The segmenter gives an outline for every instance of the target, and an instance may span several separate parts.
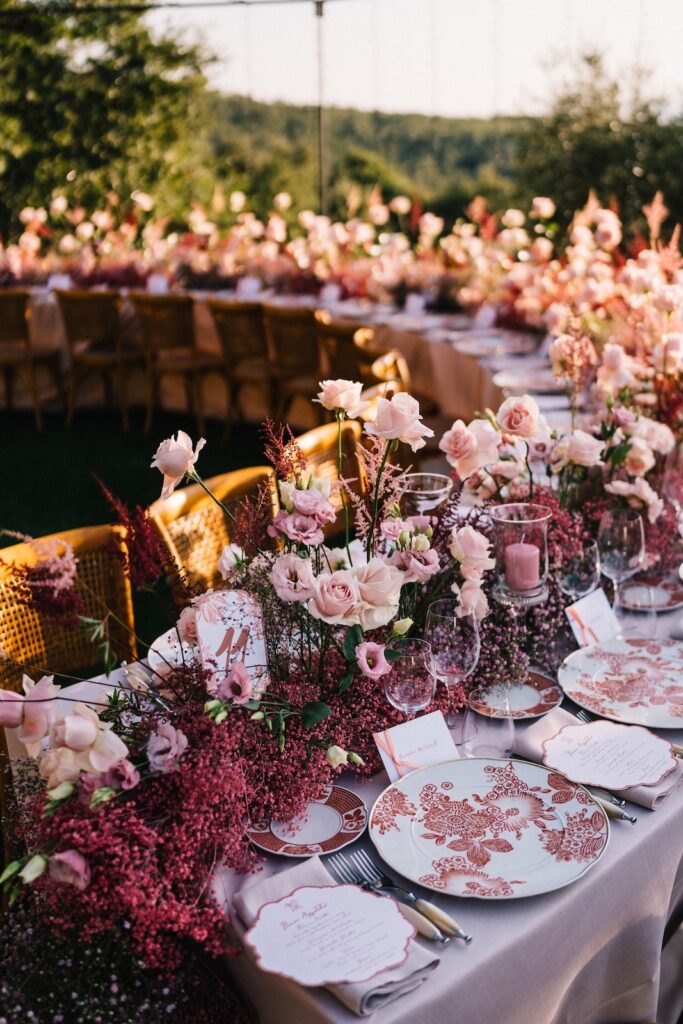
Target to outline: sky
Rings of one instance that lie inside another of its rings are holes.
[[[531,114],[544,110],[555,88],[568,78],[581,50],[600,49],[614,75],[627,73],[637,63],[651,71],[650,91],[665,97],[672,109],[683,109],[683,0],[326,0],[324,17],[316,20],[313,2],[159,11],[149,16],[152,25],[179,29],[191,40],[201,40],[217,59],[209,74],[211,83],[221,91],[245,94],[261,101],[280,99],[296,103],[317,103],[318,79],[316,48],[317,21],[322,21],[323,91],[325,103],[395,112],[417,111],[430,115],[487,117],[497,114]]]

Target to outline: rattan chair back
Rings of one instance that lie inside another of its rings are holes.
[[[0,688],[18,690],[24,673],[37,678],[46,671],[62,674],[79,674],[96,666],[96,651],[77,627],[65,628],[56,624],[18,600],[14,588],[8,585],[12,567],[31,566],[37,562],[36,550],[28,543],[20,543],[0,550],[0,653]],[[81,598],[86,616],[103,620],[110,613],[108,624],[113,653],[120,659],[134,660],[137,656],[134,634],[134,619],[130,581],[125,572],[125,530],[119,526],[104,525],[73,530],[43,538],[47,541],[58,540],[71,544],[78,560],[75,588]]]
[[[314,311],[309,308],[290,308],[267,304],[263,309],[264,323],[270,360],[276,375],[284,378],[305,375],[317,374],[319,367],[318,344]]]
[[[176,490],[168,499],[160,499],[149,508],[149,514],[168,550],[171,560],[167,569],[172,590],[179,605],[186,602],[187,587],[203,590],[223,584],[216,565],[224,547],[231,542],[231,522],[198,483]],[[274,473],[268,466],[263,466],[234,471],[205,480],[207,488],[232,512],[246,497],[255,498],[263,486],[267,486],[270,515],[273,519],[278,509]]]
[[[261,304],[254,302],[228,302],[214,299],[207,302],[220,340],[227,369],[242,361],[267,358],[267,344]]]
[[[355,339],[365,338],[365,330],[352,321],[334,320],[326,310],[318,310],[315,315],[321,365],[321,378],[326,379],[341,379],[355,381],[364,381],[367,376],[368,359]]]
[[[181,349],[195,351],[194,301],[191,295],[152,295],[140,292],[132,292],[130,297],[139,327],[143,345],[148,355],[158,355],[163,352]]]
[[[119,322],[120,298],[118,291],[59,291],[55,291],[63,321],[68,349],[72,355],[77,346],[83,343],[100,350],[110,350],[114,355],[120,342],[120,326]]]
[[[10,342],[22,342],[27,349],[29,346],[29,322],[30,318],[29,293],[22,289],[6,289],[0,291],[0,344]]]

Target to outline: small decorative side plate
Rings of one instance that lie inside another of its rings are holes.
[[[528,719],[543,716],[561,703],[563,695],[559,686],[550,679],[538,672],[531,670],[524,682],[512,685],[509,690],[510,715],[505,709],[501,701],[501,689],[497,687],[476,689],[470,694],[469,707],[478,713],[493,718],[511,717],[517,719]]]
[[[672,611],[683,608],[683,582],[676,571],[665,576],[649,573],[640,575],[622,586],[620,597],[622,607],[627,610],[637,612],[643,610],[643,599],[647,594],[646,588],[650,588],[656,611]]]
[[[543,760],[546,766],[559,772],[575,783],[598,786],[617,791],[637,786],[656,786],[675,768],[677,763],[669,742],[640,726],[621,725],[608,721],[596,721],[589,724],[567,725],[543,743]]]
[[[150,645],[147,655],[147,661],[151,671],[163,673],[165,669],[182,666],[184,664],[194,664],[199,656],[198,648],[184,641],[180,641],[176,627],[171,627],[168,631],[160,636]]]
[[[311,802],[301,816],[289,822],[270,821],[252,825],[247,833],[253,844],[266,852],[293,858],[301,858],[332,853],[353,842],[363,834],[367,825],[368,814],[362,799],[348,789],[338,786],[330,786],[325,795],[318,800]]]

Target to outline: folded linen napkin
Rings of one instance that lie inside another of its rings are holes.
[[[556,708],[527,727],[520,728],[518,723],[516,732],[514,753],[520,757],[541,764],[543,763],[543,742],[555,735],[565,726],[580,724],[574,716],[561,708]],[[676,766],[659,784],[652,786],[638,786],[619,791],[618,795],[622,798],[651,810],[655,810],[677,787],[683,777],[683,761],[677,759]]]
[[[330,985],[327,989],[350,1010],[360,1016],[367,1016],[382,1007],[419,987],[439,965],[439,958],[413,941],[410,946],[407,959],[398,967],[388,970],[365,982]],[[318,857],[314,857],[272,876],[260,880],[250,885],[235,895],[233,904],[243,923],[248,927],[254,922],[263,904],[280,899],[299,887],[336,884]],[[279,983],[290,985],[295,984],[278,978]]]

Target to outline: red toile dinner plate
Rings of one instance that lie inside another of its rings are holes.
[[[349,790],[339,786],[330,786],[323,797],[310,803],[303,814],[290,822],[269,821],[250,826],[247,833],[253,844],[266,852],[294,858],[328,854],[336,851],[353,842],[362,835],[367,825],[367,810],[361,798]]]

